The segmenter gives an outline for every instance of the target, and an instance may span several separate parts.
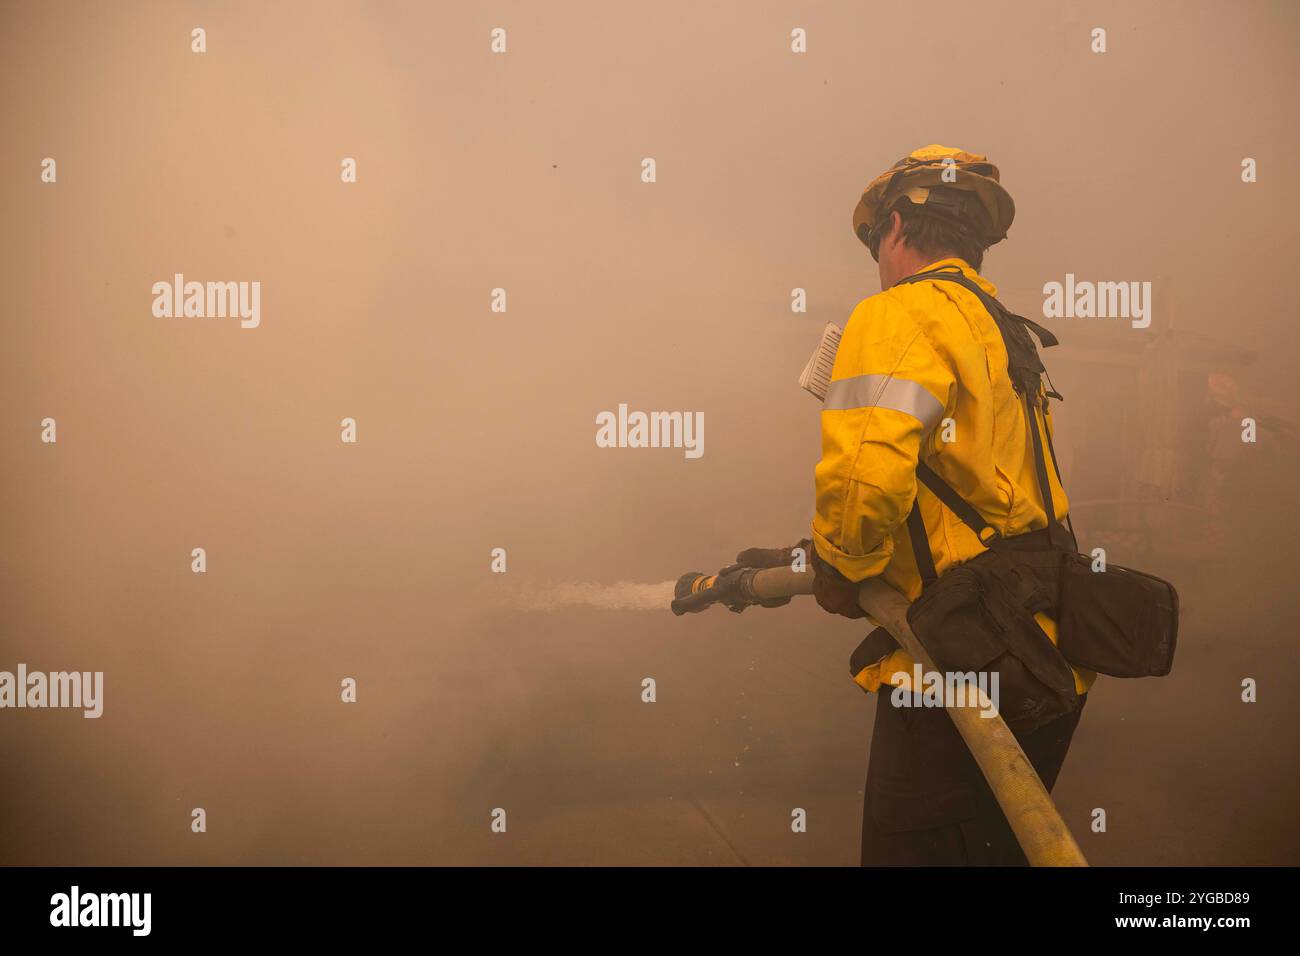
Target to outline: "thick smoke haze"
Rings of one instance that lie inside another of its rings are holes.
[[[0,270],[7,303],[0,389],[0,667],[104,672],[104,716],[61,710],[0,710],[0,864],[856,864],[873,703],[849,680],[847,659],[866,629],[799,598],[786,607],[674,617],[665,609],[678,574],[719,569],[744,547],[790,545],[809,534],[819,406],[794,383],[824,326],[880,290],[874,264],[850,228],[865,183],[914,148],[936,142],[988,154],[1017,203],[1016,223],[982,268],[1009,307],[1041,320],[1045,283],[1079,280],[1152,282],[1152,321],[1044,318],[1063,343],[1042,356],[1064,400],[1053,411],[1081,544],[1174,581],[1185,603],[1174,674],[1162,680],[1098,681],[1054,795],[1092,864],[1298,864],[1294,543],[1297,539],[1294,273],[1300,12],[1293,3],[993,3],[944,5],[940,29],[915,4],[681,3],[9,3],[0,8],[0,192],[5,210]],[[154,317],[152,285],[180,273],[194,281],[260,281],[260,320]],[[706,450],[598,448],[596,416],[619,408],[704,413]],[[508,53],[490,53],[492,28],[507,29]],[[1245,416],[1259,421],[1257,443],[1238,440]],[[496,807],[510,814],[506,835],[488,829]],[[808,810],[808,833],[790,831],[794,807]],[[790,52],[793,28],[807,30],[808,53]],[[1096,26],[1108,30],[1107,53],[1089,49]],[[343,158],[356,159],[357,183],[340,182]],[[57,444],[40,441],[44,418],[57,420]],[[342,419],[356,420],[357,443],[340,442]],[[1107,833],[1089,831],[1096,807],[1107,809]],[[357,680],[357,703],[339,701],[346,677]],[[57,160],[57,183],[40,181],[44,158]],[[208,52],[191,52],[191,29],[202,26]],[[494,547],[509,555],[506,574],[491,572]],[[1258,682],[1258,703],[1241,702],[1244,679]],[[192,549],[206,549],[206,573],[191,572]],[[207,811],[207,833],[190,832],[196,807]]]

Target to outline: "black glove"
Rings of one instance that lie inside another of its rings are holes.
[[[811,540],[805,540],[790,548],[770,549],[754,548],[744,550],[737,555],[737,563],[722,569],[717,574],[714,582],[705,592],[693,593],[691,588],[704,576],[697,572],[687,572],[677,583],[672,608],[675,614],[696,613],[715,603],[723,604],[737,614],[748,607],[756,605],[768,608],[780,607],[790,603],[791,597],[761,599],[753,592],[752,583],[755,575],[759,570],[794,565],[794,548],[803,548],[806,557],[812,553]]]
[[[814,552],[811,539],[804,539],[792,547],[771,549],[759,548],[746,549],[738,554],[736,560],[738,565],[751,568],[769,568],[793,565],[794,559],[793,551],[797,548],[803,550],[804,561],[809,561]]]
[[[804,539],[793,546],[784,548],[752,548],[744,550],[737,555],[737,564],[727,569],[723,573],[737,567],[747,569],[761,569],[794,566],[794,550],[801,549],[805,563],[814,550],[810,539]],[[767,608],[781,607],[791,602],[791,597],[761,600],[753,596],[752,589],[749,593],[749,604],[755,604]],[[748,586],[753,574],[743,581],[741,586]],[[732,610],[744,610],[733,606]]]
[[[814,582],[814,595],[819,605],[828,612],[852,619],[859,619],[867,616],[858,603],[857,596],[861,584],[851,582],[832,566],[826,562],[814,551],[812,564],[815,575]]]
[[[715,601],[723,604],[730,610],[738,613],[759,602],[753,593],[751,585],[752,579],[757,569],[737,564],[723,569],[718,572],[715,582],[709,590]]]

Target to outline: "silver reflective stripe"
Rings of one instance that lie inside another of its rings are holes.
[[[920,421],[927,431],[939,422],[944,410],[942,403],[918,383],[886,375],[868,374],[831,382],[824,403],[824,410],[846,410],[875,407],[891,409],[910,415]]]

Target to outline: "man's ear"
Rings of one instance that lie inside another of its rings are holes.
[[[889,219],[887,231],[882,239],[882,244],[896,242],[898,234],[901,228],[901,214],[896,210],[892,210],[889,215]]]

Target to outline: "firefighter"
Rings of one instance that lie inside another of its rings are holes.
[[[990,536],[1036,546],[1071,546],[1055,539],[1069,513],[1067,496],[1054,467],[1048,468],[1046,495],[1040,487],[1041,446],[1051,444],[1051,420],[1045,404],[1032,414],[1009,370],[1009,349],[989,307],[998,290],[980,274],[984,251],[1007,236],[1015,206],[987,157],[935,144],[913,152],[869,184],[853,213],[854,230],[878,265],[882,292],[859,303],[846,323],[821,417],[822,457],[815,471],[816,505],[811,537],[816,600],[828,612],[858,619],[857,584],[876,575],[914,601],[927,581],[984,552]],[[1026,860],[980,772],[943,708],[893,707],[891,689],[913,672],[913,661],[879,628],[859,646],[850,665],[855,682],[878,698],[864,802],[861,862],[865,865],[1023,865]],[[1071,668],[1064,673],[1077,699],[1065,713],[1016,735],[1049,791],[1057,778],[1095,674]],[[1036,613],[1043,634],[1055,644],[1056,624],[1049,613]],[[927,481],[918,480],[918,468],[953,493],[946,505]],[[965,520],[952,509],[964,503],[976,513]]]

